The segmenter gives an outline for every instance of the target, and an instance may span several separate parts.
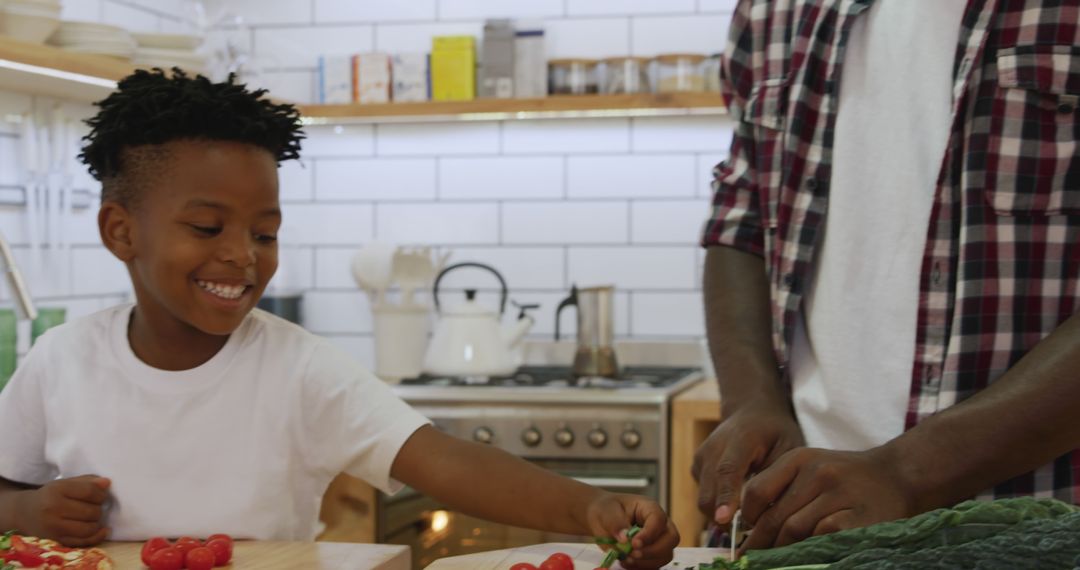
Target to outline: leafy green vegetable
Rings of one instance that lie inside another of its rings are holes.
[[[11,538],[15,532],[14,530],[9,530],[3,534],[0,538],[0,550],[5,550],[11,548]],[[0,570],[7,570],[4,568],[0,567]]]
[[[640,526],[634,525],[627,532],[627,542],[617,542],[613,537],[595,537],[594,540],[598,545],[613,546],[606,553],[600,565],[601,568],[610,568],[613,563],[617,560],[623,560],[632,551],[631,539],[642,530]]]
[[[907,519],[883,523],[809,539],[793,545],[767,550],[750,551],[735,563],[718,557],[712,564],[698,566],[698,570],[753,570],[809,568],[836,570],[876,570],[941,568],[1066,568],[1071,560],[1080,554],[1080,508],[1052,499],[1019,498],[994,501],[968,501],[949,509],[940,509]]]

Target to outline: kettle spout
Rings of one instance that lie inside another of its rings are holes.
[[[522,340],[535,323],[535,320],[530,316],[526,315],[511,323],[502,325],[502,336],[506,346],[509,350],[515,348]]]

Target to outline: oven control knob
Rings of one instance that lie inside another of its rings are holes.
[[[589,432],[587,436],[587,439],[590,445],[595,448],[601,448],[605,446],[608,441],[608,435],[603,429],[597,428]]]
[[[521,435],[521,439],[524,444],[529,447],[535,447],[539,445],[543,439],[540,431],[536,427],[531,427],[524,430]]]
[[[633,429],[628,429],[621,434],[621,441],[624,446],[629,449],[634,449],[640,446],[642,439],[641,434],[637,431]]]
[[[485,444],[489,444],[493,442],[494,438],[494,433],[489,427],[478,427],[473,433],[473,439],[477,442]]]
[[[561,428],[555,432],[554,437],[556,443],[562,447],[568,447],[573,444],[575,437],[573,432],[568,428]]]

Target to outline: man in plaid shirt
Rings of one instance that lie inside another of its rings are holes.
[[[723,526],[739,508],[754,531],[745,548],[780,546],[814,535],[908,516],[973,497],[1045,496],[1080,504],[1080,178],[1078,99],[1080,95],[1080,0],[739,0],[723,67],[725,96],[737,125],[729,157],[715,169],[713,211],[704,229],[706,322],[722,395],[722,423],[699,450],[694,464],[702,509]]]

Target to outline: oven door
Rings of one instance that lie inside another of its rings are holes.
[[[408,545],[412,548],[413,568],[422,569],[439,558],[551,542],[590,542],[593,538],[540,531],[493,523],[451,510],[444,505],[407,487],[393,496],[379,495],[377,535],[379,543]],[[658,465],[654,462],[552,460],[532,460],[534,464],[550,469],[564,476],[614,492],[641,495],[658,500]]]

